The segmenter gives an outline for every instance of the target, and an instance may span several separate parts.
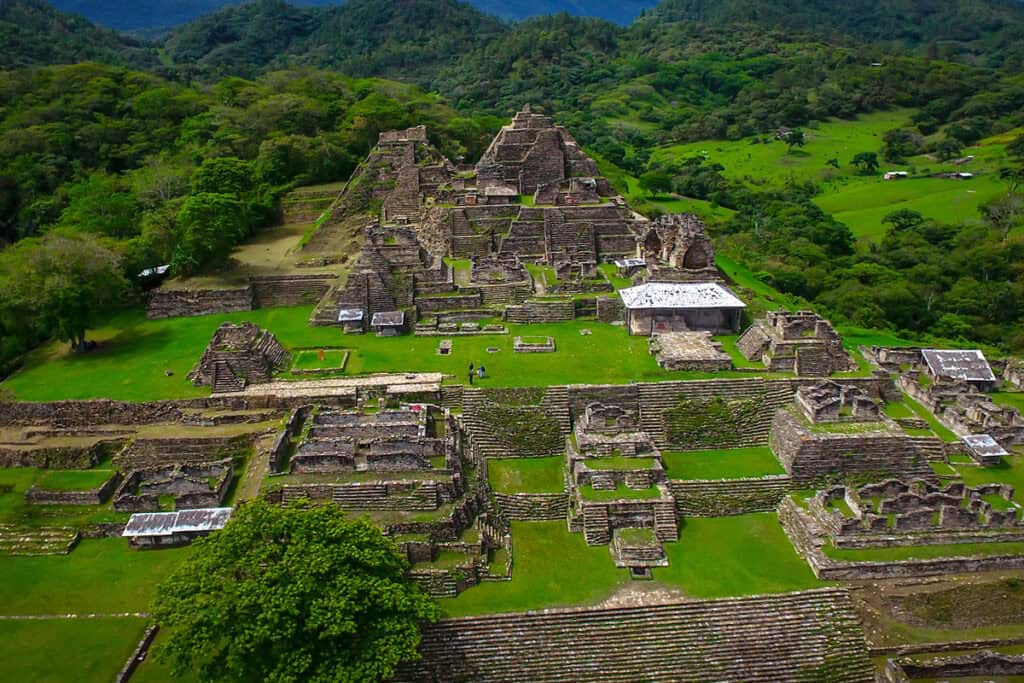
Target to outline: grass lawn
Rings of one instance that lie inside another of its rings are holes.
[[[994,402],[998,404],[1015,408],[1024,414],[1024,392],[996,392],[990,395]]]
[[[620,456],[614,456],[594,458],[588,458],[585,462],[588,468],[595,470],[612,470],[621,471],[651,469],[654,464],[654,458],[649,458],[627,457],[619,455]]]
[[[904,394],[904,402],[916,416],[926,421],[930,427],[943,441],[950,442],[956,442],[960,440],[958,436],[949,429],[940,423],[934,415],[918,402]]]
[[[927,559],[962,556],[1017,555],[1024,553],[1024,542],[993,543],[928,545],[912,547],[875,548],[857,549],[837,549],[828,544],[823,547],[823,552],[829,557],[840,561],[863,562],[873,561],[886,562],[916,559]]]
[[[113,680],[134,650],[146,627],[146,620],[141,618],[104,618],[90,619],[0,621],[0,668],[7,680],[28,683],[104,682]]]
[[[977,486],[990,483],[1010,484],[1015,487],[1014,501],[1024,504],[1024,456],[1018,455],[1014,456],[1004,456],[1000,464],[994,467],[962,466],[952,465],[961,476],[964,484],[968,486]]]
[[[663,451],[662,455],[669,479],[677,480],[697,480],[701,479],[716,480],[755,477],[786,473],[769,447],[750,447],[744,448],[684,452],[670,451]]]
[[[110,504],[90,506],[50,505],[43,506],[26,504],[24,494],[33,484],[44,478],[53,477],[59,485],[83,483],[76,471],[43,470],[34,468],[0,468],[0,523],[34,527],[45,526],[68,526],[77,528],[101,522],[127,521],[129,514],[115,512]],[[104,472],[101,470],[83,471],[83,476],[90,480],[93,472]],[[110,472],[106,471],[103,480],[110,476]],[[70,474],[70,480],[64,476]]]
[[[559,493],[564,491],[564,455],[538,458],[522,458],[488,459],[487,466],[489,482],[494,491],[507,494],[520,493]]]
[[[438,600],[442,608],[449,616],[459,616],[520,611],[553,607],[590,605],[606,598],[619,586],[629,581],[627,570],[616,568],[606,546],[587,546],[582,534],[569,534],[564,521],[548,522],[512,522],[513,556],[512,581],[483,583],[464,592],[457,597]]]
[[[680,587],[689,595],[700,598],[712,598],[803,590],[827,585],[815,578],[809,567],[792,548],[774,513],[760,513],[739,516],[710,518],[687,518],[681,528],[679,542],[664,544],[671,566],[652,569],[654,579],[662,583]]]
[[[320,356],[321,350],[304,350],[296,352],[293,357],[292,370],[307,370],[336,369],[341,367],[347,351],[339,349],[322,349],[323,357],[321,361]]]
[[[224,321],[251,321],[274,332],[285,347],[345,346],[351,350],[345,375],[380,372],[443,372],[464,383],[467,364],[486,364],[489,376],[478,384],[485,386],[527,386],[576,383],[606,383],[747,376],[736,373],[665,372],[649,353],[646,337],[628,335],[623,327],[585,320],[549,325],[509,325],[509,334],[457,338],[450,356],[437,355],[437,338],[408,336],[381,338],[371,335],[345,337],[339,329],[331,327],[308,328],[309,306],[149,321],[141,310],[121,314],[88,336],[100,342],[100,348],[87,354],[70,354],[66,344],[51,343],[28,354],[24,369],[1,384],[23,400],[87,399],[103,397],[124,400],[150,400],[197,397],[209,394],[209,388],[193,386],[185,377],[201,355],[215,329]],[[515,354],[512,349],[515,335],[553,336],[560,351],[548,354]],[[487,353],[489,347],[499,348],[497,353]],[[582,329],[590,329],[591,335],[579,334]]]
[[[126,538],[82,540],[68,556],[15,557],[0,556],[0,606],[0,613],[7,615],[81,613],[110,613],[146,610],[157,585],[189,552],[189,548],[168,550],[138,551],[129,549]]]
[[[171,670],[171,665],[160,660],[158,656],[159,649],[165,636],[163,633],[158,633],[145,660],[139,666],[131,677],[131,683],[166,683],[170,681],[185,683],[198,683],[198,678],[189,671],[184,676],[172,677]]]
[[[96,470],[42,470],[35,483],[40,489],[56,491],[86,491],[98,488],[113,475],[113,470],[94,469]]]

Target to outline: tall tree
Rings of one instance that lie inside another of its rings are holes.
[[[128,284],[121,271],[118,258],[89,235],[63,236],[55,233],[44,237],[24,240],[0,253],[0,308],[6,318],[40,323],[78,351],[86,347],[86,331],[95,325],[100,317],[121,303]]]
[[[331,505],[309,509],[276,507],[260,500],[241,505],[224,530],[196,542],[189,559],[159,587],[152,613],[168,638],[157,655],[172,662],[175,672],[191,672],[204,681],[317,681],[365,682],[389,679],[400,662],[416,658],[422,621],[437,619],[439,611],[435,603],[403,575],[408,565],[391,541],[365,520],[347,521],[339,509]]]

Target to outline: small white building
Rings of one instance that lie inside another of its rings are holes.
[[[921,352],[926,365],[927,374],[934,380],[941,380],[966,382],[975,386],[981,391],[993,391],[997,384],[997,379],[982,351],[976,349],[964,350],[953,350],[923,349]]]
[[[624,304],[627,327],[631,335],[650,335],[660,332],[707,331],[717,334],[732,334],[738,331],[742,312],[746,305],[729,289],[717,283],[668,283],[651,282],[620,290],[619,294]]]
[[[196,538],[223,528],[233,513],[233,508],[224,507],[174,511],[174,512],[138,513],[132,515],[121,536],[128,538],[131,545],[140,547],[173,546],[184,545]]]

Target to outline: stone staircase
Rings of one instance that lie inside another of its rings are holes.
[[[441,389],[441,407],[451,410],[461,410],[463,407],[463,395],[464,389],[463,385],[444,385]]]
[[[658,447],[664,449],[678,448],[686,445],[668,443],[664,421],[664,412],[677,406],[680,400],[709,399],[720,396],[724,400],[762,398],[762,406],[755,420],[744,432],[722,442],[719,447],[728,448],[765,445],[768,441],[774,414],[777,409],[790,403],[793,397],[793,388],[785,383],[768,382],[763,379],[735,379],[682,382],[647,383],[638,385],[642,429],[650,435]]]
[[[584,526],[583,531],[585,539],[588,545],[607,545],[610,541],[609,524],[607,511],[607,507],[598,505],[587,509],[586,513],[583,517]]]
[[[535,457],[549,455],[560,450],[554,447],[550,452],[524,453],[513,452],[513,445],[499,441],[490,425],[486,424],[479,415],[482,407],[488,402],[481,389],[471,389],[466,387],[463,394],[464,423],[477,457],[488,457],[495,458],[515,456],[522,457]],[[532,407],[542,411],[547,416],[554,419],[559,424],[562,438],[568,435],[571,430],[571,419],[569,409],[569,389],[564,386],[553,386],[548,388],[539,406]]]
[[[662,502],[661,501],[653,503],[654,509],[654,532],[659,541],[666,542],[679,540],[679,531],[674,499]]]
[[[803,377],[824,377],[829,376],[831,369],[831,360],[824,346],[816,345],[818,346],[806,346],[798,348],[796,352],[795,370],[797,375]]]
[[[35,528],[2,524],[0,528],[0,555],[36,556],[41,555],[57,555],[68,554],[78,542],[80,535],[76,530],[68,527],[43,527]]]
[[[508,306],[505,310],[505,320],[511,323],[524,324],[537,324],[570,321],[576,318],[575,305],[572,300],[556,300],[554,301],[528,301],[518,306]]]
[[[245,379],[234,374],[226,362],[215,362],[213,376],[212,393],[219,393],[236,392],[244,390],[246,385]]]
[[[445,620],[433,625],[425,625],[420,650],[423,659],[403,666],[395,677],[396,683],[439,681],[473,681],[477,683],[551,683],[569,681],[604,683],[628,681],[668,682],[681,681],[741,681],[747,683],[778,683],[802,681],[830,681],[836,683],[868,683],[875,678],[860,623],[846,590],[832,588],[798,593],[627,608],[558,610]]]
[[[910,440],[917,452],[929,462],[945,462],[945,446],[943,441],[939,437],[915,436],[911,436]]]

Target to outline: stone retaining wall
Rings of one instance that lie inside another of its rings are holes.
[[[89,469],[112,454],[121,450],[126,442],[126,439],[105,439],[80,447],[69,447],[7,448],[0,446],[0,468],[33,467],[44,469]]]
[[[121,482],[121,474],[116,472],[98,488],[86,491],[58,491],[44,490],[33,486],[26,492],[25,497],[27,503],[35,505],[100,505],[111,496]]]
[[[1024,570],[1024,555],[1002,555],[950,557],[922,560],[908,560],[888,562],[852,562],[835,560],[825,555],[820,548],[821,541],[810,531],[806,516],[791,499],[785,498],[779,506],[779,519],[795,550],[805,559],[817,578],[830,581],[874,580],[933,576],[1007,570]]]
[[[669,480],[668,485],[674,497],[678,513],[683,516],[709,517],[737,515],[775,510],[788,492],[792,482],[788,476],[781,475],[758,478],[748,478],[729,480]]]
[[[569,505],[569,494],[564,493],[534,494],[521,493],[517,494],[509,494],[495,493],[494,497],[499,510],[507,519],[515,521],[544,521],[565,520]]]
[[[253,310],[254,306],[254,292],[251,284],[243,288],[215,290],[176,290],[162,288],[151,291],[146,316],[150,319],[159,319],[177,317],[188,317]]]

